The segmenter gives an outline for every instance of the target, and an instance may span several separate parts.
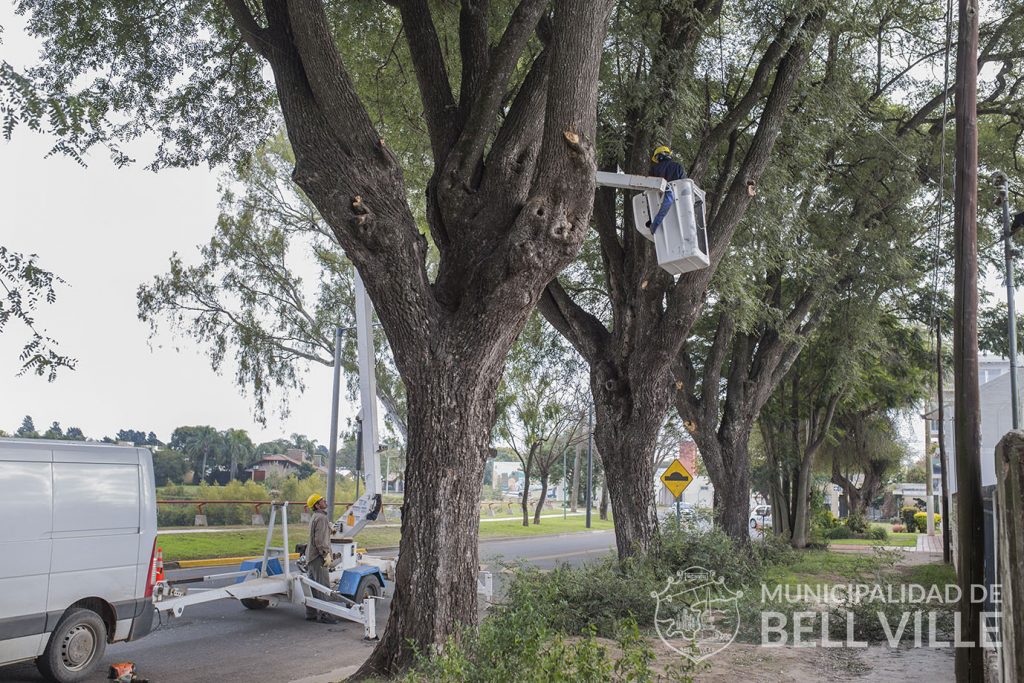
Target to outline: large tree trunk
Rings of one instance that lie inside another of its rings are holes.
[[[543,507],[547,500],[547,495],[549,479],[549,469],[541,469],[541,493],[535,509],[534,515],[533,524],[539,525],[541,521],[541,515]]]
[[[809,506],[811,471],[815,453],[805,453],[800,467],[796,487],[795,510],[791,543],[794,548],[801,549],[806,547],[808,538]]]
[[[714,486],[714,514],[716,522],[733,541],[741,545],[749,545],[750,537],[749,523],[750,499],[750,467],[747,438],[742,438],[733,443],[716,443],[715,448],[720,457],[720,463],[712,464],[713,458],[705,458],[706,468]],[[706,449],[697,441],[702,453]]]
[[[525,527],[529,526],[529,502],[530,484],[532,464],[534,455],[539,443],[536,443],[531,446],[524,468],[524,474],[523,489],[521,493],[521,501],[522,525]]]
[[[431,387],[409,386],[409,436],[402,524],[402,542],[396,571],[395,592],[387,627],[381,641],[359,673],[395,671],[411,663],[412,654],[407,639],[414,638],[417,647],[424,648],[458,634],[461,627],[475,622],[477,613],[476,576],[479,570],[478,557],[479,504],[480,488],[494,416],[494,405],[476,400],[491,384],[496,386],[501,367],[490,368],[479,381],[481,391],[467,391],[465,381],[472,381],[452,365],[437,373]]]
[[[635,381],[627,384],[627,378],[621,375],[615,379],[599,371],[592,373],[591,382],[595,397],[596,415],[594,434],[604,469],[605,487],[609,494],[614,518],[618,557],[622,559],[651,550],[657,541],[658,531],[654,493],[654,459],[657,437],[669,405],[668,392],[664,384]]]

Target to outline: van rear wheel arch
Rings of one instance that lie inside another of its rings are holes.
[[[107,631],[107,643],[112,643],[115,635],[117,618],[116,611],[112,605],[104,599],[97,597],[87,597],[79,600],[69,606],[61,617],[61,622],[65,619],[71,610],[77,608],[90,610],[98,614],[103,621]]]

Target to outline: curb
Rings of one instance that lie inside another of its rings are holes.
[[[244,561],[251,560],[260,560],[263,556],[257,556],[253,557],[227,557],[191,560],[169,561],[164,562],[164,569],[181,569],[216,566],[235,564],[239,564]],[[290,560],[295,560],[300,556],[296,553],[292,553],[288,556]]]

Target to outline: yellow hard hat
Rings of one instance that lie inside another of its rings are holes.
[[[656,148],[653,153],[651,158],[652,162],[658,162],[658,156],[662,154],[671,154],[672,152],[670,148],[663,145]]]
[[[313,510],[315,505],[321,500],[323,500],[323,496],[315,493],[310,495],[307,499],[306,505],[308,509]]]

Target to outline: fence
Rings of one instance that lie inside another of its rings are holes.
[[[262,526],[266,524],[264,512],[273,501],[263,500],[167,499],[158,501],[158,527],[164,528],[178,526],[223,526],[246,525]],[[521,515],[521,501],[481,501],[481,516]],[[383,503],[380,522],[401,522],[401,503]],[[305,501],[289,501],[289,521],[308,522],[308,511],[305,506]],[[544,505],[545,509],[552,510],[556,509],[556,501],[548,499]],[[336,507],[344,511],[352,502],[336,502]],[[529,509],[532,516],[537,501],[530,501]]]
[[[265,525],[264,509],[269,507],[271,503],[281,501],[260,500],[172,499],[157,500],[158,510],[158,527],[188,526],[190,524],[196,526]],[[289,505],[289,521],[308,521],[309,512],[305,505],[305,501],[287,501]],[[401,521],[400,503],[384,503],[380,519],[383,523],[388,521],[388,510],[390,506],[393,521]],[[343,510],[352,504],[351,502],[336,502],[336,506]]]

